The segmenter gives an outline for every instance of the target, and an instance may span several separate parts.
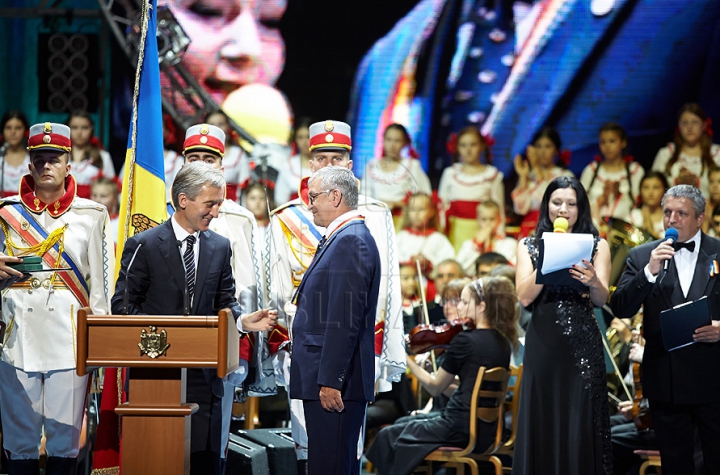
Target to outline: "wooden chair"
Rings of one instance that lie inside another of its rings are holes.
[[[648,468],[653,467],[657,467],[656,473],[662,473],[661,468],[661,461],[660,452],[656,450],[635,450],[634,453],[641,456],[645,460],[640,467],[639,471],[639,475],[646,475]]]
[[[505,410],[510,411],[512,416],[511,431],[510,436],[507,441],[500,446],[494,455],[506,455],[512,457],[514,453],[514,448],[517,431],[518,416],[520,401],[520,393],[523,371],[523,364],[518,367],[511,367],[511,372],[510,377],[515,376],[513,384],[508,386],[507,393],[513,392],[512,401],[505,401]],[[503,465],[503,471],[507,473],[511,473],[512,467]]]
[[[464,474],[465,465],[469,466],[472,475],[479,475],[477,461],[485,461],[494,464],[496,475],[502,475],[502,463],[494,454],[502,443],[504,402],[510,373],[504,368],[498,367],[487,370],[482,366],[478,372],[472,395],[472,404],[470,413],[469,428],[470,436],[466,448],[450,447],[442,447],[430,453],[424,460],[429,464],[416,470],[426,469],[427,473],[432,473],[432,462],[444,462],[444,466],[455,468],[457,473]],[[475,448],[477,433],[477,420],[496,424],[495,441],[481,454],[472,453]],[[498,383],[500,387],[496,390],[485,390],[488,382]],[[485,403],[480,405],[481,400]]]

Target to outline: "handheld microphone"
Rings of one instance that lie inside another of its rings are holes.
[[[563,217],[558,217],[554,220],[553,225],[553,232],[558,233],[566,233],[568,228],[569,223],[567,219]]]
[[[189,292],[187,281],[187,277],[183,276],[184,288],[184,315],[188,316],[190,311]],[[181,260],[186,276],[187,274],[187,269],[184,260],[182,256],[182,241],[177,239],[176,243],[181,256]]]
[[[673,244],[678,240],[679,234],[676,228],[668,228],[665,233],[665,240],[671,244]],[[663,269],[666,273],[668,271],[670,259],[666,259],[663,264]]]
[[[0,156],[5,157],[8,147],[9,149],[9,144],[6,142],[4,142],[0,147]]]
[[[126,277],[124,293],[123,298],[123,310],[122,315],[128,315],[129,295],[129,285],[130,270],[138,253],[140,249],[146,242],[145,238],[139,238],[138,245],[133,254],[127,268],[126,273]]]

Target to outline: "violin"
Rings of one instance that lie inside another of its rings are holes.
[[[441,348],[447,348],[455,336],[472,326],[473,321],[467,317],[462,319],[456,319],[444,324],[439,325],[427,324],[421,324],[414,327],[406,337],[406,347],[409,354],[414,355],[425,353],[431,350]]]
[[[637,429],[643,431],[653,427],[652,420],[650,416],[649,405],[647,399],[643,396],[640,372],[640,363],[633,363],[632,366],[635,395],[633,399],[633,405],[632,410],[633,420]],[[642,337],[642,327],[639,325],[638,331],[640,332],[640,336]]]

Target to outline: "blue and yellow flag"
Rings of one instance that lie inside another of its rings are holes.
[[[124,244],[127,238],[163,222],[167,217],[164,171],[162,110],[162,102],[156,33],[157,0],[145,0],[143,4],[142,26],[139,44],[139,53],[133,97],[133,110],[128,141],[122,192],[119,212],[118,235],[116,254],[116,276],[119,271]]]

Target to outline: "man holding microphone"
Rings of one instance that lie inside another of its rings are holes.
[[[715,450],[720,443],[720,379],[714,377],[720,369],[720,321],[714,319],[710,324],[696,329],[693,335],[693,344],[669,351],[664,348],[660,320],[660,312],[707,296],[711,316],[716,319],[720,313],[720,279],[718,275],[718,262],[720,258],[720,241],[701,232],[701,225],[704,219],[705,199],[697,188],[687,185],[677,185],[666,192],[662,201],[666,237],[673,235],[677,238],[648,243],[631,250],[621,281],[611,299],[610,304],[617,318],[629,318],[644,305],[644,335],[646,342],[642,366],[642,383],[650,404],[651,415],[657,435],[662,461],[663,473],[672,474],[694,473],[694,434],[697,429],[700,436],[707,473],[720,473],[720,454]]]

